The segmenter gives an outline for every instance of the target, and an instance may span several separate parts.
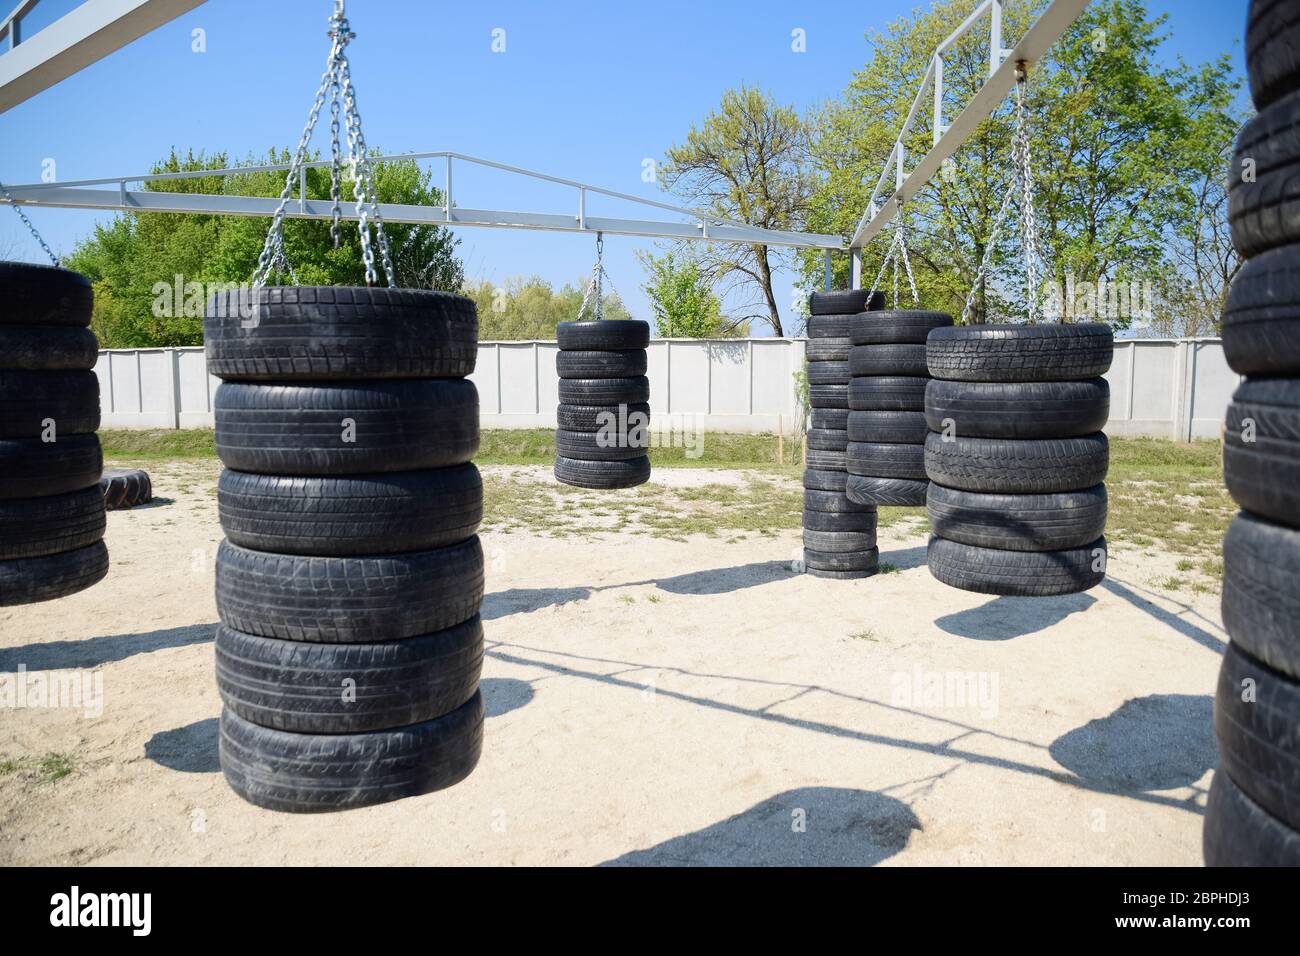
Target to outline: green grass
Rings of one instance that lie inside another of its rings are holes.
[[[67,754],[49,752],[41,758],[38,768],[41,782],[54,782],[71,774],[75,768],[73,758]]]
[[[99,434],[106,459],[149,460],[170,460],[216,458],[214,431],[209,429],[173,430],[152,429],[148,430],[101,430]]]

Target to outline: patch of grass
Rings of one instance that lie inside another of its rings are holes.
[[[134,430],[107,429],[98,432],[106,459],[162,460],[216,458],[215,433],[210,429],[193,429],[171,430],[164,429]]]
[[[0,758],[0,777],[15,772],[19,767],[19,761],[15,759],[5,758]]]
[[[878,573],[883,575],[890,574],[899,573],[900,569],[895,565],[891,563],[886,562],[879,564]]]
[[[849,635],[851,639],[857,640],[878,641],[879,638],[873,629],[867,629],[862,631],[854,632]]]
[[[51,752],[45,754],[40,760],[38,767],[41,782],[54,782],[71,774],[75,768],[74,761],[71,755]]]

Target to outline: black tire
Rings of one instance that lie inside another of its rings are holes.
[[[810,385],[847,385],[851,376],[849,372],[849,363],[842,361],[809,361],[807,365],[807,378]]]
[[[827,471],[845,471],[847,466],[845,451],[838,451],[819,449],[808,447],[805,458],[805,463],[808,469]]]
[[[440,468],[470,462],[479,446],[479,399],[473,383],[465,380],[424,380],[381,380],[308,385],[282,385],[225,383],[217,389],[214,402],[217,452],[225,466],[239,471],[278,475],[344,475]]]
[[[643,402],[627,405],[614,405],[596,406],[561,404],[557,406],[557,428],[565,431],[595,432],[612,425],[621,427],[623,423],[631,427],[650,424],[650,406]]]
[[[884,306],[885,297],[883,292],[876,290],[855,289],[814,292],[809,296],[809,310],[812,317],[831,314],[849,314],[880,309]]]
[[[807,486],[805,472],[805,488],[803,501],[804,513],[814,512],[826,514],[876,514],[875,507],[867,507],[848,500],[842,491],[817,489]]]
[[[1241,513],[1232,521],[1223,544],[1222,620],[1227,633],[1246,653],[1300,682],[1300,596],[1295,583],[1300,580],[1300,531],[1267,521],[1249,513]]]
[[[850,442],[869,442],[924,443],[929,432],[929,428],[924,411],[850,411],[847,418],[847,429]]]
[[[52,421],[54,437],[92,433],[98,429],[100,421],[99,380],[92,371],[44,371],[0,370],[0,439],[29,439],[45,437],[49,432],[46,424]]]
[[[873,376],[853,378],[848,387],[849,408],[855,411],[923,411],[925,407],[925,395],[928,378],[916,376]]]
[[[1237,138],[1229,180],[1228,218],[1233,242],[1241,256],[1248,259],[1271,249],[1300,241],[1300,91],[1289,94],[1261,111],[1244,125]],[[1254,164],[1253,176],[1248,180],[1244,174],[1247,159]]]
[[[93,291],[89,279],[78,273],[58,267],[19,262],[0,261],[0,325],[90,326],[93,307]]]
[[[926,479],[924,445],[909,443],[851,442],[846,451],[846,469],[851,475],[903,479],[922,481]]]
[[[432,550],[464,541],[475,535],[482,517],[482,479],[473,463],[443,469],[341,477],[273,476],[223,470],[218,483],[218,508],[221,527],[231,542],[249,550],[296,555],[338,557]]]
[[[1105,576],[1106,543],[1104,537],[1083,547],[1041,552],[1012,551],[980,547],[935,537],[930,538],[927,553],[929,569],[936,579],[950,586],[973,592],[1006,596],[1055,596],[1082,592],[1099,585]]]
[[[850,500],[856,503],[873,507],[886,506],[919,506],[925,504],[927,490],[930,483],[925,480],[918,480],[855,475],[850,475],[846,485],[846,494]]]
[[[559,323],[557,327],[557,340],[560,350],[627,350],[647,348],[650,340],[650,326],[645,320],[610,320],[567,322]]]
[[[47,601],[70,595],[93,586],[105,577],[109,568],[108,552],[102,540],[78,549],[37,557],[0,561],[0,608]]]
[[[858,571],[831,571],[805,566],[805,573],[812,577],[842,580],[855,580],[868,578],[878,574],[878,568]]]
[[[645,375],[647,368],[647,353],[645,349],[629,349],[631,350],[605,351],[583,350],[566,351],[562,350],[556,353],[556,370],[559,377],[565,379],[631,378]]]
[[[810,429],[845,430],[848,425],[850,413],[847,408],[811,408],[810,413]]]
[[[1227,773],[1220,771],[1215,773],[1208,796],[1203,833],[1203,853],[1206,867],[1300,867],[1300,834],[1271,816],[1244,794]]]
[[[810,315],[807,321],[807,335],[810,340],[821,338],[834,339],[838,340],[848,337],[853,313],[820,313]]]
[[[825,450],[843,452],[847,449],[848,441],[848,434],[846,430],[813,428],[807,432],[807,445],[809,449]]]
[[[286,812],[325,812],[372,805],[444,789],[464,780],[475,768],[482,750],[484,711],[481,693],[476,693],[468,702],[445,716],[399,729],[375,731],[361,734],[297,734],[256,725],[223,708],[220,724],[220,764],[228,784],[240,797],[257,806]]]
[[[637,486],[649,480],[651,473],[650,459],[645,456],[625,460],[609,461],[596,461],[580,460],[557,456],[554,471],[557,481],[573,486],[590,489],[603,490],[623,489]]]
[[[849,384],[827,384],[813,385],[809,384],[809,401],[812,408],[822,408],[849,409]]]
[[[926,358],[926,346],[919,344],[881,344],[875,345],[854,346],[849,362],[851,376],[929,376]]]
[[[436,633],[394,641],[345,645],[295,642],[244,634],[224,626],[216,628],[215,647],[217,685],[224,707],[258,726],[299,733],[354,733],[399,728],[440,717],[464,705],[478,690],[484,647],[482,622],[477,615],[459,625]]]
[[[1300,379],[1247,379],[1235,392],[1227,410],[1224,435],[1224,481],[1234,500],[1245,509],[1293,527],[1300,527]]]
[[[1103,536],[1107,514],[1107,497],[1104,484],[1079,491],[1050,494],[993,494],[968,492],[931,483],[928,489],[928,516],[932,532],[943,539],[984,548],[1031,552],[1054,551],[1083,547]]]
[[[847,471],[840,469],[819,469],[811,467],[806,467],[803,476],[803,485],[806,490],[828,491],[837,492],[843,496],[847,480]]]
[[[805,526],[802,533],[802,540],[805,549],[817,553],[859,553],[876,548],[876,535],[874,531],[856,530],[833,530],[827,531],[812,529]]]
[[[886,310],[859,314],[851,325],[850,336],[855,346],[889,344],[925,344],[929,333],[935,329],[951,326],[953,322],[952,316],[945,313],[920,310]]]
[[[1248,14],[1245,45],[1245,55],[1252,99],[1256,109],[1261,110],[1290,92],[1300,88],[1300,10],[1292,0],[1252,0]]]
[[[878,549],[873,547],[859,551],[843,552],[820,551],[804,547],[804,567],[810,570],[838,572],[876,573],[878,569]]]
[[[1067,438],[1101,431],[1108,420],[1110,395],[1108,383],[1102,377],[1079,381],[991,383],[931,380],[925,392],[925,415],[930,429],[938,433],[951,428],[951,433],[972,437],[1030,439],[1047,438]]]
[[[852,343],[848,336],[831,338],[808,338],[806,342],[805,353],[807,361],[838,361],[845,362],[849,361],[852,348]]]
[[[291,286],[233,290],[214,294],[208,301],[203,325],[209,373],[227,381],[272,382],[407,378],[459,378],[473,373],[477,355],[478,324],[474,300],[448,292],[374,287]]]
[[[844,511],[832,511],[804,510],[802,516],[802,525],[804,532],[844,532],[869,533],[874,537],[877,528],[878,516],[877,510],[873,509],[848,512]]]
[[[102,539],[106,525],[104,501],[96,485],[66,494],[27,499],[0,499],[0,560],[38,557],[83,548]]]
[[[974,382],[1054,382],[1090,379],[1103,375],[1110,367],[1113,357],[1113,332],[1109,326],[1099,323],[1020,325],[1006,324],[961,326],[936,329],[926,342],[927,362],[931,376],[939,379]]]
[[[66,493],[96,484],[101,479],[103,460],[101,445],[95,434],[71,435],[59,434],[55,442],[46,443],[38,439],[20,440],[0,440],[0,499],[36,497]]]
[[[1233,642],[1228,643],[1220,670],[1214,708],[1214,720],[1221,761],[1220,768],[1262,809],[1294,830],[1300,831],[1300,735],[1295,731],[1300,725],[1300,683],[1248,656]]]
[[[1042,439],[1036,440],[992,439],[957,436],[950,441],[932,432],[925,443],[925,464],[929,480],[950,488],[979,492],[998,492],[1024,494],[1066,492],[1092,487],[1103,482],[1108,469],[1108,441],[1103,433],[1057,440]]]
[[[147,472],[140,469],[124,469],[119,468],[105,470],[97,485],[107,510],[126,509],[151,502],[153,497],[151,479]]]
[[[649,403],[650,387],[647,377],[641,376],[627,378],[559,379],[558,397],[561,404],[592,406],[632,405]]]
[[[244,633],[287,640],[326,643],[372,643],[427,634],[458,625],[478,613],[484,591],[484,561],[478,537],[445,548],[389,555],[338,557],[300,556],[252,551],[224,540],[219,547],[216,564],[216,603],[220,618],[227,626]]]
[[[76,327],[10,325],[0,324],[0,368],[23,370],[89,370],[93,368],[98,356],[98,345],[95,335],[88,328]]]
[[[557,455],[563,458],[591,461],[624,461],[646,457],[650,437],[644,428],[635,428],[626,432],[608,433],[604,431],[590,432],[557,430],[555,440]]]
[[[1225,356],[1232,370],[1243,375],[1270,376],[1300,376],[1300,276],[1294,266],[1300,259],[1300,245],[1291,245],[1267,251],[1246,261],[1230,287],[1223,314],[1222,341]]]

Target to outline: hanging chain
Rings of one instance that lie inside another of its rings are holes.
[[[891,263],[893,267],[893,305],[896,310],[899,304],[899,270],[900,260],[905,270],[914,304],[920,306],[919,295],[908,252],[904,219],[904,203],[900,200],[898,204],[898,213],[895,222],[895,231],[882,263],[881,268],[871,289],[879,289],[885,274]]]
[[[15,201],[14,203],[13,197],[1,182],[0,184],[0,194],[10,201],[11,207],[30,232],[55,267],[61,267],[61,261],[52,251],[34,225]]]
[[[595,304],[594,308],[596,321],[604,320],[604,285],[608,284],[612,295],[618,298],[618,294],[613,282],[603,265],[603,233],[598,232],[596,245],[597,255],[591,278],[585,287],[583,299],[576,317],[579,321],[587,311],[594,297]]]
[[[369,231],[369,220],[373,218],[388,286],[395,287],[390,248],[379,212],[372,174],[345,48],[355,36],[345,15],[344,0],[335,0],[329,35],[332,41],[327,64],[301,137],[293,157],[253,279],[254,289],[263,287],[275,269],[283,268],[297,281],[286,255],[283,240],[285,210],[305,163],[309,144],[326,98],[331,97],[331,144],[332,158],[331,197],[333,201],[331,235],[337,247],[339,240],[339,181],[341,160],[338,119],[341,104],[354,180],[361,243],[367,285],[373,285],[377,277]]]

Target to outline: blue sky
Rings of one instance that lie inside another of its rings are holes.
[[[874,0],[865,3],[657,0],[653,3],[352,0],[347,10],[358,37],[349,50],[367,142],[387,152],[450,149],[652,198],[673,200],[641,180],[642,159],[660,156],[716,104],[725,90],[748,82],[801,109],[839,94],[870,53],[865,36],[920,5],[914,0]],[[39,182],[43,160],[54,159],[60,181],[142,173],[174,146],[246,156],[297,143],[325,59],[330,0],[210,0],[190,13],[0,116],[0,182]],[[470,277],[542,276],[558,285],[589,273],[595,244],[588,236],[462,228],[460,252]],[[1152,13],[1168,13],[1166,55],[1198,63],[1228,51],[1244,76],[1241,43],[1248,0],[1148,0]],[[572,191],[457,169],[455,192],[459,205],[566,213],[575,206]],[[614,283],[638,317],[649,317],[634,250],[653,246],[649,240],[608,237],[605,261]],[[71,210],[28,211],[56,252],[67,252],[94,227],[95,214]],[[0,250],[38,262],[39,250],[10,210],[0,208]],[[76,0],[42,0],[27,25],[27,34],[76,6]],[[591,214],[638,215],[634,207],[592,200]],[[807,53],[793,54],[789,38],[794,28],[806,30]],[[191,32],[205,30],[207,52],[191,52]],[[791,276],[779,279],[777,302],[791,301]],[[506,51],[492,53],[492,30],[505,29]]]

